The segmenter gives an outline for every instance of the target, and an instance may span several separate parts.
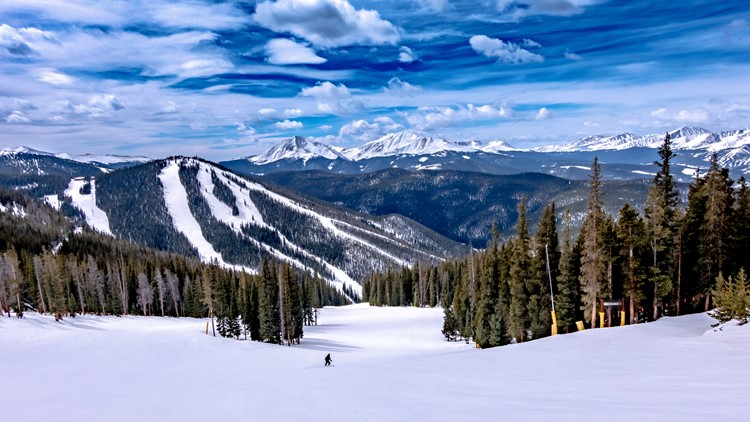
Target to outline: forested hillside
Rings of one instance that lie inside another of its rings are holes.
[[[491,227],[496,223],[502,237],[509,236],[518,217],[517,204],[522,195],[526,196],[530,221],[537,222],[546,204],[554,201],[558,203],[558,217],[566,210],[571,210],[575,223],[581,223],[586,209],[586,183],[538,173],[526,173],[509,176],[453,171],[389,169],[372,173],[348,175],[317,171],[274,173],[261,178],[294,190],[362,212],[374,215],[404,215],[454,240],[477,247],[485,247],[491,239]],[[607,208],[616,212],[625,202],[640,203],[645,201],[648,185],[642,180],[607,181],[609,190],[605,203]]]
[[[459,256],[464,250],[460,244],[449,240],[406,218],[398,217],[376,218],[337,207],[284,190],[272,190],[255,181],[244,178],[212,163],[198,159],[177,157],[116,171],[97,177],[95,203],[108,218],[108,229],[119,238],[127,239],[153,248],[201,258],[204,262],[216,260],[221,265],[242,267],[257,272],[264,258],[273,257],[337,283],[343,290],[344,284],[355,291],[359,291],[359,281],[372,270],[381,270],[418,261],[437,262],[444,258]]]
[[[375,305],[442,306],[445,310],[444,333],[447,339],[471,338],[484,348],[548,336],[554,329],[564,333],[576,329],[576,321],[583,321],[591,327],[636,323],[661,317],[710,310],[715,304],[717,284],[730,275],[747,289],[741,271],[750,267],[750,190],[744,178],[734,182],[726,169],[720,168],[715,156],[708,171],[691,184],[686,208],[678,206],[676,186],[670,170],[671,150],[668,136],[659,152],[657,171],[641,213],[632,204],[624,204],[616,216],[605,211],[602,200],[604,193],[597,160],[593,164],[589,188],[587,212],[579,233],[574,237],[569,213],[559,224],[555,203],[547,204],[535,229],[528,223],[526,198],[520,200],[514,237],[502,242],[496,229],[489,248],[456,261],[373,274],[363,287],[363,299]],[[553,295],[556,323],[551,311]]]
[[[321,278],[297,271],[288,264],[266,259],[261,264],[260,275],[230,270],[212,263],[202,263],[197,258],[159,251],[77,227],[65,216],[47,205],[14,191],[0,190],[0,313],[10,318],[12,312],[19,317],[29,309],[54,315],[57,320],[85,313],[120,315],[132,314],[169,316],[216,317],[216,330],[223,336],[248,338],[274,343],[299,341],[303,333],[303,325],[314,322],[314,308],[350,303],[346,295],[331,286]],[[352,291],[346,291],[350,296],[357,297]]]

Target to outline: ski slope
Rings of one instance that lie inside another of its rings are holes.
[[[90,179],[90,194],[82,194],[81,190],[87,182],[84,178],[75,178],[70,181],[67,189],[65,190],[64,195],[71,198],[72,205],[80,209],[84,214],[86,221],[91,227],[100,232],[111,236],[113,235],[110,226],[108,216],[96,203],[96,182],[94,178]]]
[[[403,421],[523,420],[538,421],[674,421],[747,420],[750,408],[747,398],[750,375],[750,326],[726,325],[714,332],[712,319],[704,314],[662,319],[652,324],[593,330],[488,350],[477,350],[463,343],[445,343],[440,333],[443,312],[439,309],[352,307],[322,309],[317,327],[306,327],[302,346],[286,347],[206,336],[204,320],[186,318],[78,316],[55,323],[53,318],[29,313],[25,319],[0,317],[0,336],[4,344],[0,367],[6,385],[0,397],[0,411],[6,420],[55,421],[107,420],[202,421],[206,420]],[[334,367],[323,367],[323,357],[331,352]]]

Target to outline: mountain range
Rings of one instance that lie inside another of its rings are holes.
[[[256,271],[265,256],[291,263],[296,267],[319,275],[345,290],[344,285],[356,293],[359,289],[359,281],[372,271],[407,265],[417,261],[436,262],[465,253],[466,247],[441,235],[410,219],[399,215],[371,216],[352,211],[244,177],[216,164],[196,158],[173,157],[118,169],[104,171],[92,165],[27,151],[6,153],[16,167],[0,167],[0,173],[11,174],[15,171],[20,179],[3,177],[3,185],[29,193],[100,232],[156,249],[200,258],[203,262],[215,262],[225,267],[252,272]],[[23,169],[34,169],[28,174],[22,174]]]
[[[225,166],[239,172],[253,174],[263,174],[288,171],[317,170],[348,174],[365,173],[391,168],[414,170],[456,170],[505,175],[526,172],[538,172],[574,179],[586,179],[594,155],[599,157],[604,177],[610,179],[649,178],[653,172],[654,150],[662,144],[665,136],[655,134],[642,136],[626,133],[613,136],[596,135],[583,138],[568,144],[547,146],[530,149],[519,149],[499,139],[486,144],[476,141],[461,142],[426,136],[410,131],[405,131],[386,135],[356,148],[344,149],[297,136],[282,141],[264,153],[255,156],[223,162]],[[697,170],[707,167],[711,155],[716,153],[720,164],[729,168],[734,173],[750,173],[750,129],[716,133],[697,127],[684,127],[669,132],[676,155],[673,161],[678,179],[690,180]]]

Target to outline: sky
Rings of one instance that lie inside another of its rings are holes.
[[[612,1],[598,0],[279,0],[275,1],[163,0],[1,0],[0,5],[0,147],[25,146],[53,152],[141,155],[157,158],[178,154],[223,160],[261,153],[280,140],[296,134],[341,147],[354,147],[390,132],[408,130],[455,140],[502,140],[521,148],[569,142],[591,134],[658,133],[684,126],[699,126],[714,131],[748,128],[750,115],[750,11],[745,0],[656,2],[648,0]]]

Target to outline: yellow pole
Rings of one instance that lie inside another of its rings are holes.
[[[206,322],[206,327],[205,331],[207,335],[208,334],[209,324],[209,322]]]
[[[624,326],[625,324],[625,311],[621,311],[620,314],[620,326]]]
[[[576,324],[578,331],[582,331],[584,330],[584,326],[583,321],[576,321]]]
[[[551,313],[552,320],[551,335],[557,335],[558,331],[556,316],[556,314],[554,310],[552,310]]]
[[[599,317],[600,321],[599,328],[604,328],[604,312],[599,312]]]

